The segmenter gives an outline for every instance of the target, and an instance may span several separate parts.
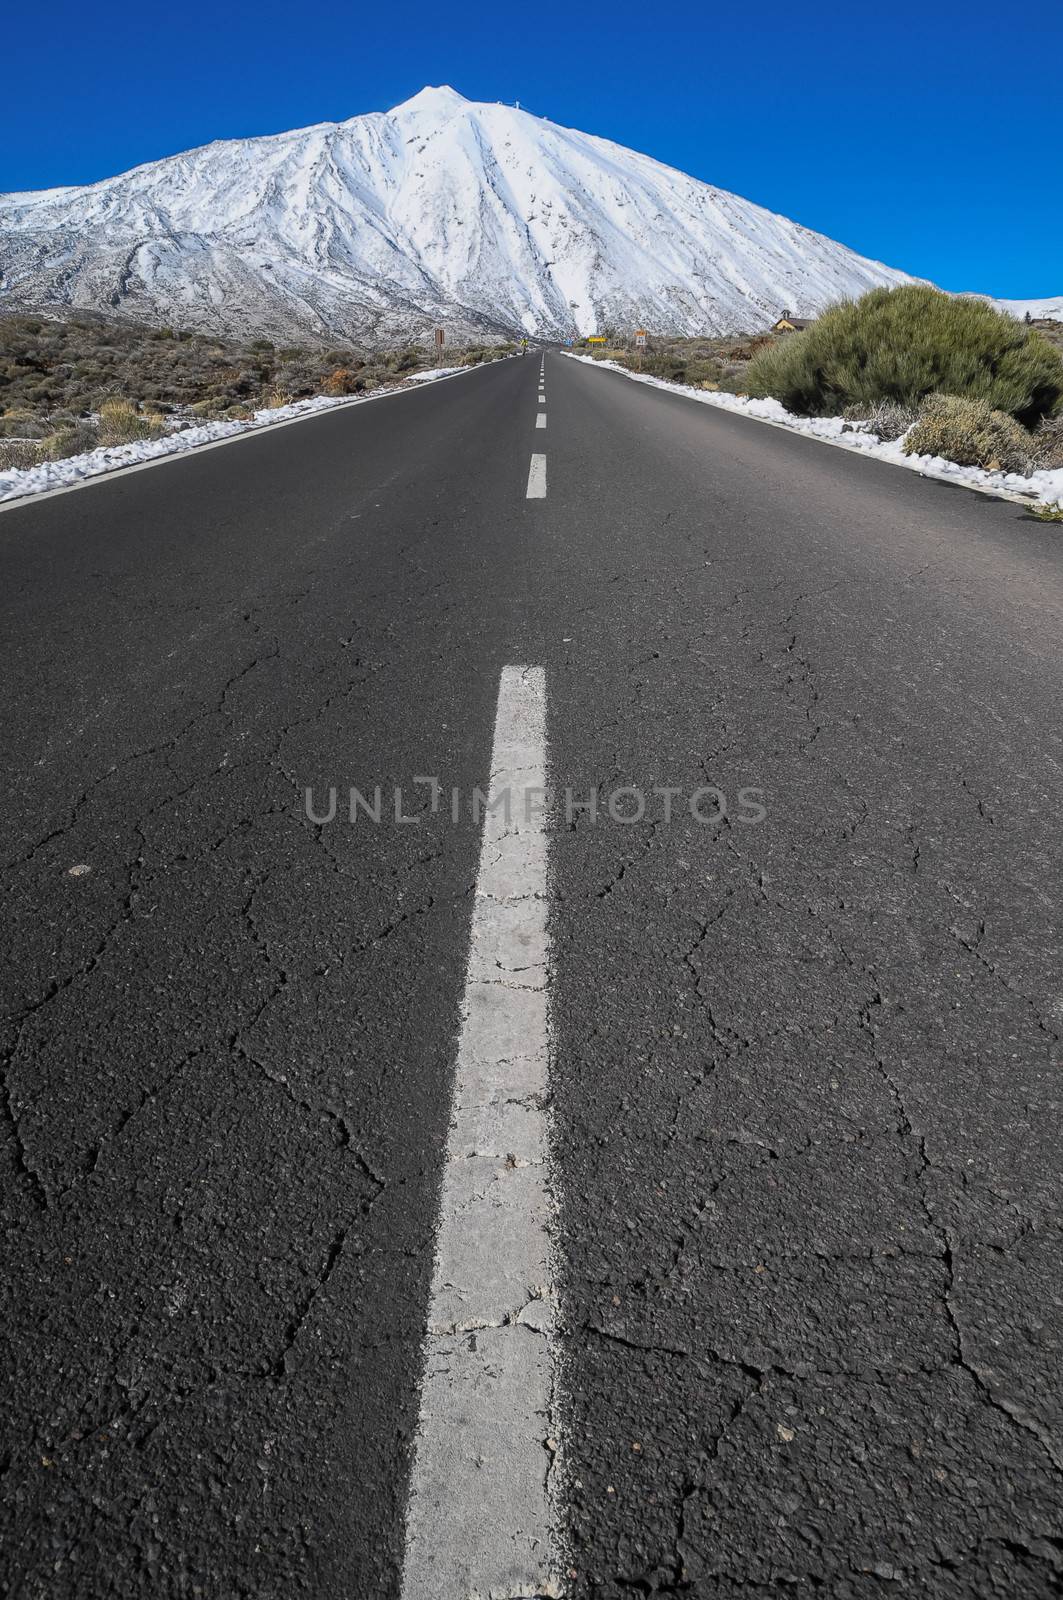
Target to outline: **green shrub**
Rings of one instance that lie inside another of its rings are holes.
[[[908,434],[903,447],[907,454],[939,456],[962,465],[977,466],[988,470],[1023,473],[1028,470],[1032,444],[1031,435],[1006,413],[992,409],[983,401],[945,394],[934,394],[924,401],[918,420]]]
[[[110,399],[101,404],[99,416],[99,442],[105,446],[112,446],[160,437],[164,430],[161,421],[157,416],[141,414],[130,401],[122,399]]]
[[[858,301],[833,307],[808,329],[754,354],[745,377],[748,394],[775,397],[790,411],[805,415],[839,414],[847,405],[887,401],[915,407],[931,392],[968,396],[1031,426],[1063,405],[1063,358],[1039,334],[980,300],[955,297],[916,284],[891,290],[875,289]]]

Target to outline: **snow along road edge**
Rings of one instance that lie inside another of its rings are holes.
[[[905,455],[900,441],[883,441],[875,434],[851,430],[843,435],[843,419],[838,417],[804,418],[788,412],[778,401],[693,389],[688,386],[630,371],[614,362],[561,351],[568,358],[680,396],[792,432],[853,452],[912,470],[925,477],[943,481],[1027,506],[1037,502],[1063,506],[1063,470],[1042,471],[1030,476],[996,473],[975,467],[965,467],[941,457]]]
[[[501,674],[444,1175],[406,1531],[402,1600],[501,1600],[561,1594],[552,1489],[556,1461],[554,1337],[557,1307],[549,1232],[554,1207],[547,1180],[548,1141],[544,1106],[548,1091],[550,962],[547,891],[545,672],[541,667],[509,665]]]

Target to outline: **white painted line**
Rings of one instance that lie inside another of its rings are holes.
[[[547,420],[545,411],[537,413],[536,424],[536,429],[545,429],[547,424]]]
[[[547,1131],[543,1108],[549,1068],[547,841],[542,810],[546,781],[545,674],[541,667],[505,666],[501,676],[454,1087],[406,1534],[402,1600],[480,1600],[559,1595],[560,1581],[551,1485],[555,1451],[553,1340],[556,1306],[548,1231],[552,1210],[546,1181]]]
[[[526,498],[545,498],[547,489],[546,480],[546,454],[532,454],[526,494]]]

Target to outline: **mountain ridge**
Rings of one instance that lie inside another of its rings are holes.
[[[268,135],[209,143],[94,183],[0,196],[0,308],[94,309],[212,331],[387,342],[424,335],[440,323],[457,339],[525,333],[551,339],[644,323],[658,332],[679,335],[724,333],[766,326],[781,310],[814,315],[835,299],[914,279],[767,210],[620,145],[502,104],[469,101],[446,85],[426,88],[390,110]]]

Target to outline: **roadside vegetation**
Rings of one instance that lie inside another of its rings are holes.
[[[611,361],[629,370],[707,390],[746,393],[745,376],[754,355],[781,342],[774,334],[738,334],[717,338],[689,339],[652,336],[645,350],[637,350],[632,337],[614,333],[607,335],[606,345],[591,345],[585,340],[577,340],[574,348],[577,353]]]
[[[873,291],[859,300],[833,307],[802,333],[733,336],[730,340],[652,340],[641,358],[628,341],[617,339],[604,346],[577,345],[580,352],[608,358],[628,368],[700,388],[776,400],[796,416],[840,416],[849,428],[876,433],[882,440],[902,440],[906,453],[940,456],[960,464],[1009,473],[1063,469],[1063,328],[1032,328],[978,300],[952,296],[914,285]]]
[[[788,410],[800,415],[841,415],[848,406],[888,402],[914,408],[934,392],[966,397],[1033,427],[1057,408],[1063,396],[1063,359],[1039,333],[979,300],[955,297],[913,284],[893,290],[877,289],[858,300],[833,307],[802,333],[787,337],[772,349],[757,354],[746,375],[750,395],[776,397]]]
[[[857,301],[832,308],[808,329],[755,356],[745,376],[750,396],[774,398],[798,416],[840,415],[885,437],[904,438],[905,453],[939,456],[962,465],[1015,474],[1063,467],[1063,354],[1057,341],[976,299],[959,298],[916,285],[872,292]]]
[[[512,353],[514,346],[498,344],[439,353],[416,346],[372,353],[346,348],[279,347],[266,340],[228,340],[166,328],[150,329],[86,314],[61,321],[22,315],[0,318],[0,469],[32,467],[42,461],[63,459],[95,448],[154,438],[204,420],[247,420],[257,412],[317,395],[356,396],[401,383],[413,374],[440,366],[474,365]]]

